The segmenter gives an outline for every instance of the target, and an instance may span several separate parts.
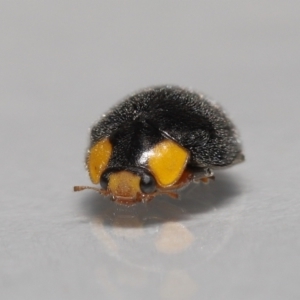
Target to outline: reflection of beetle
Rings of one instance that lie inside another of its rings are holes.
[[[177,196],[176,190],[192,181],[199,181],[208,182],[209,178],[213,178],[213,169],[227,167],[244,160],[239,139],[235,127],[219,106],[210,102],[201,95],[191,91],[174,86],[161,86],[143,90],[129,97],[115,107],[97,123],[93,127],[91,131],[91,141],[86,160],[86,164],[91,180],[95,184],[101,183],[101,189],[89,187],[73,187],[77,191],[88,188],[94,189],[105,195],[111,195],[113,200],[119,203],[128,205],[137,202],[148,201],[158,194],[168,194],[173,197]]]

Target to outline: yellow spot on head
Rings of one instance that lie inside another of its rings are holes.
[[[149,153],[148,165],[158,183],[162,187],[166,187],[171,186],[177,182],[185,169],[189,156],[189,154],[187,150],[175,142],[171,140],[164,140],[155,146]]]
[[[89,151],[87,158],[87,166],[91,180],[94,184],[99,184],[101,175],[106,168],[112,152],[112,146],[109,140],[108,139],[104,139],[102,140],[101,140],[93,146],[91,148]]]
[[[141,193],[140,186],[140,178],[139,176],[127,171],[121,171],[116,173],[112,173],[109,177],[108,189],[116,198],[120,197],[129,198],[135,199],[138,193]]]

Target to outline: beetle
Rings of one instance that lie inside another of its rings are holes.
[[[214,179],[213,170],[231,166],[244,160],[241,143],[235,126],[219,105],[209,101],[204,95],[178,86],[166,85],[147,88],[129,96],[123,101],[114,107],[92,127],[90,135],[90,143],[86,157],[86,165],[91,181],[95,184],[100,184],[101,188],[82,186],[75,186],[73,190],[93,189],[115,201],[120,204],[130,205],[139,202],[147,202],[160,194],[166,194],[177,199],[177,191],[191,182],[201,182],[208,183],[210,179]]]

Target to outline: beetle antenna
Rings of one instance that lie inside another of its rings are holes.
[[[95,190],[96,191],[102,194],[102,193],[101,189],[95,188],[96,187],[82,186],[74,186],[73,190],[76,191],[74,192],[81,191],[87,189]]]

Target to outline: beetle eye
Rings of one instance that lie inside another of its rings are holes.
[[[107,170],[101,175],[100,182],[100,184],[103,189],[107,190],[109,181],[109,176],[111,172]]]
[[[145,174],[142,174],[140,184],[140,188],[143,193],[148,194],[152,193],[156,191],[156,183],[154,179],[151,175],[147,174],[143,173]]]

